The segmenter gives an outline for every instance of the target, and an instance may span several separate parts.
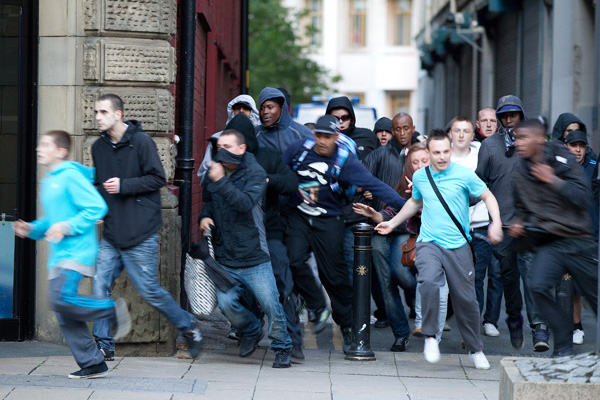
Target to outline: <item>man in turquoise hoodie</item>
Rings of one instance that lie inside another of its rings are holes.
[[[29,223],[19,220],[12,225],[17,236],[37,240],[44,239],[50,243],[48,265],[49,293],[48,297],[51,308],[55,311],[58,322],[66,342],[81,370],[68,374],[72,379],[105,377],[108,372],[103,353],[96,347],[86,322],[107,317],[117,318],[118,324],[116,336],[123,336],[129,332],[131,324],[127,306],[123,299],[116,300],[104,299],[78,293],[79,282],[84,276],[93,277],[98,245],[96,222],[104,217],[108,209],[107,205],[93,185],[94,169],[67,160],[72,140],[66,131],[48,131],[42,136],[36,149],[39,164],[50,168],[41,182],[41,193],[42,217]]]

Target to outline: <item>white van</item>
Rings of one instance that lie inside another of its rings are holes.
[[[294,110],[294,120],[301,124],[309,123],[310,122],[315,123],[317,119],[326,114],[327,103],[304,103],[296,106]],[[353,105],[354,112],[356,117],[356,121],[355,126],[363,128],[367,128],[372,130],[377,119],[377,114],[375,109],[376,108],[358,105]]]

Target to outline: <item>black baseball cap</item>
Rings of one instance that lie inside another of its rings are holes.
[[[337,118],[331,115],[326,115],[319,117],[317,121],[313,130],[315,132],[331,134],[336,134],[340,133],[340,127],[339,122]]]
[[[566,136],[565,143],[570,143],[583,142],[587,144],[589,144],[586,133],[582,131],[578,130],[573,130],[575,131],[572,131]]]

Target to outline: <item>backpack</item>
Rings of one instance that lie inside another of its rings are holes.
[[[304,160],[316,143],[313,139],[307,139],[292,159],[292,169],[295,173],[300,165],[307,169],[324,177],[329,182],[331,190],[350,198],[356,193],[356,185],[351,185],[345,189],[339,185],[338,180],[342,168],[351,152],[343,145],[337,142],[337,156],[334,165],[325,174],[306,164]]]

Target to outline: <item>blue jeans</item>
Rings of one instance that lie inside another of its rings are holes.
[[[142,298],[150,305],[158,310],[182,332],[195,328],[196,320],[191,314],[181,308],[175,301],[169,292],[160,285],[157,278],[159,241],[158,234],[154,234],[140,244],[126,248],[119,248],[115,247],[102,238],[100,245],[100,251],[97,259],[93,287],[93,294],[105,298],[111,298],[111,286],[125,268],[130,280]],[[103,348],[114,351],[115,341],[110,331],[112,319],[105,318],[95,321],[92,332],[97,343]]]
[[[409,269],[405,267],[400,263],[402,254],[401,245],[410,235],[390,233],[392,234],[384,236],[378,235],[374,235],[372,239],[373,253],[373,262],[380,284],[387,314],[393,334],[397,338],[408,337],[410,333],[409,325],[398,289],[398,284],[405,290],[414,290],[416,287],[416,281]]]
[[[502,280],[499,263],[492,253],[492,247],[487,238],[487,227],[477,228],[473,230],[473,245],[477,259],[474,267],[475,271],[475,287],[480,313],[483,313],[485,303],[485,312],[483,316],[483,323],[491,323],[497,327],[501,308],[501,304],[503,293]],[[487,294],[487,302],[485,301],[484,288],[484,280],[487,272],[488,277]]]
[[[272,267],[270,262],[268,262],[254,266],[245,268],[231,268],[223,266],[240,284],[226,292],[222,292],[217,289],[218,306],[234,327],[236,327],[244,337],[252,337],[259,334],[262,326],[257,317],[239,302],[240,293],[245,288],[251,292],[267,315],[269,324],[268,335],[271,340],[271,349],[274,351],[292,348],[292,342],[288,333],[283,308],[280,302]]]

